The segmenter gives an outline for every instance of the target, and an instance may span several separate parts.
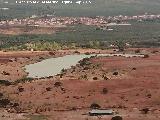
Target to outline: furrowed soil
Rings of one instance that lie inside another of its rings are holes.
[[[1,110],[3,111],[0,115],[0,120],[10,120],[16,115],[15,119],[19,120],[20,119],[43,120],[96,120],[100,119],[105,120],[110,120],[114,115],[97,117],[95,116],[89,116],[88,113],[93,105],[93,104],[97,104],[103,109],[111,109],[115,111],[115,114],[120,115],[125,120],[160,120],[160,87],[160,49],[143,49],[145,48],[139,50],[142,53],[148,54],[150,57],[142,58],[138,57],[128,58],[118,56],[110,57],[93,57],[84,61],[85,60],[81,60],[79,64],[78,64],[58,75],[53,77],[34,79],[32,81],[23,83],[18,83],[7,86],[3,85],[0,85],[0,100],[5,99],[9,100],[8,104],[2,107],[2,100],[1,103]],[[8,53],[1,53],[1,58],[5,59],[0,61],[2,67],[0,69],[2,74],[0,78],[5,80],[14,81],[23,77],[27,74],[22,70],[22,66],[31,63],[37,62],[41,57],[45,58],[54,57],[67,54],[72,54],[74,51],[59,51],[52,55],[47,52],[39,52],[31,53],[33,52],[15,53],[14,52]],[[126,50],[126,53],[133,53],[138,48]],[[114,51],[109,50],[107,51],[98,51],[103,53],[109,53]],[[6,68],[5,72],[11,75],[5,76],[3,70]],[[81,52],[87,52],[84,50],[78,50]],[[16,57],[17,61],[14,61]],[[20,72],[16,72],[17,69]]]
[[[67,26],[63,25],[58,25],[56,26],[51,26],[53,27],[45,26],[41,27],[31,26],[25,27],[27,26],[10,26],[7,28],[0,27],[0,34],[9,35],[15,35],[30,34],[38,34],[36,35],[41,34],[54,34],[55,32],[61,30],[59,29],[63,29]]]

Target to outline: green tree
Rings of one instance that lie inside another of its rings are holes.
[[[100,46],[100,42],[98,41],[89,41],[89,47],[92,48],[99,48]]]
[[[120,41],[116,41],[115,44],[118,48],[119,51],[121,52],[125,50],[126,45],[125,41],[124,41],[118,40]]]

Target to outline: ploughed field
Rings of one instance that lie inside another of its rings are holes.
[[[3,94],[0,99],[8,99],[10,103],[3,107],[10,112],[17,113],[25,113],[30,119],[35,114],[42,118],[52,120],[89,120],[98,119],[98,117],[92,117],[87,115],[88,111],[95,105],[93,104],[98,104],[101,109],[113,109],[126,120],[160,120],[160,107],[159,109],[160,103],[159,98],[160,92],[160,53],[160,49],[153,50],[151,49],[139,50],[148,53],[149,57],[143,58],[136,57],[130,58],[120,57],[116,56],[112,57],[93,57],[89,59],[84,59],[80,61],[77,65],[67,70],[63,70],[61,74],[53,77],[43,78],[36,79],[29,82],[23,83],[18,83],[8,86],[0,85],[0,93]],[[111,116],[102,116],[101,120],[111,120]],[[144,109],[148,109],[147,114],[144,114]],[[131,49],[126,52],[131,52],[136,49]]]
[[[34,35],[45,34],[49,35],[50,34],[54,34],[57,30],[58,32],[59,28],[64,28],[66,27],[62,25],[52,26],[50,27],[49,25],[49,27],[44,25],[44,28],[43,26],[41,27],[30,26],[26,27],[25,25],[20,25],[22,26],[9,26],[8,28],[6,27],[1,27],[0,25],[0,34],[5,35],[18,35],[16,36],[20,35],[24,35],[22,34],[29,35]]]

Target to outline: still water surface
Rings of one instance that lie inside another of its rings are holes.
[[[26,72],[28,73],[28,77],[36,78],[52,76],[56,75],[60,73],[62,69],[67,69],[71,67],[71,66],[75,66],[78,62],[84,58],[88,58],[92,56],[95,56],[96,54],[87,55],[83,54],[79,54],[81,55],[68,55],[61,57],[47,59],[40,62],[28,65],[27,65],[24,67]],[[98,57],[99,56],[116,56],[114,55],[118,56],[131,57],[135,56],[138,57],[143,57],[143,55],[139,55],[125,54],[97,54]]]

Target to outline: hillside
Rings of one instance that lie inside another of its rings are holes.
[[[50,7],[56,11],[56,15],[59,16],[91,16],[104,15],[102,16],[117,15],[121,14],[124,15],[131,15],[142,14],[146,12],[151,13],[155,13],[155,14],[159,13],[160,9],[160,1],[158,0],[115,0],[92,0],[92,3],[90,4],[81,4],[83,5],[73,4],[68,5],[60,4],[50,4]],[[31,4],[30,5],[26,4],[19,4],[19,5],[14,2],[17,0],[8,0],[9,3],[8,4],[4,4],[4,0],[0,0],[0,8],[5,7],[11,8],[8,10],[4,11],[0,10],[0,16],[6,16],[15,17],[26,16],[34,14],[38,14],[41,9],[46,9],[48,5],[49,4],[39,4],[35,5]],[[71,0],[74,1],[78,1],[76,0]],[[88,1],[86,0],[81,0],[84,1]],[[2,14],[5,13],[5,15]],[[61,1],[63,0],[58,0]]]

